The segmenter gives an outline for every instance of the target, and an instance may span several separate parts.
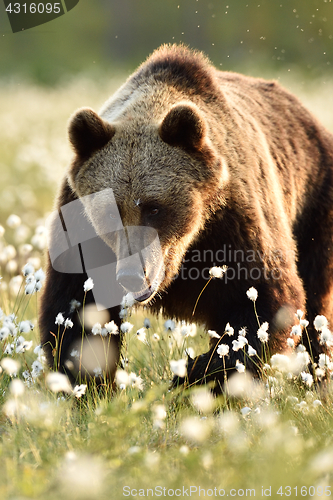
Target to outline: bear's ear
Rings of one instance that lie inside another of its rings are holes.
[[[193,106],[189,104],[178,104],[170,110],[163,120],[159,128],[159,134],[162,140],[166,143],[173,146],[179,146],[188,149],[200,149],[203,143],[204,138],[206,135],[206,126],[204,120],[200,115],[198,110]]]
[[[69,137],[70,141],[73,146],[75,151],[80,158],[88,158],[94,152],[106,145],[113,136],[115,132],[114,127],[101,118],[90,108],[83,108],[76,112],[71,119],[69,125]]]

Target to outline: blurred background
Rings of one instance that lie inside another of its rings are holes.
[[[9,214],[18,214],[26,228],[19,233],[22,241],[31,238],[35,227],[43,222],[45,214],[52,209],[56,188],[72,155],[67,140],[67,121],[77,107],[90,106],[98,110],[105,100],[146,57],[162,43],[182,42],[205,52],[217,68],[277,79],[297,94],[303,101],[327,126],[333,130],[332,104],[333,100],[333,3],[326,0],[111,0],[81,0],[77,6],[65,15],[51,22],[13,35],[2,2],[0,8],[0,223],[5,226]]]

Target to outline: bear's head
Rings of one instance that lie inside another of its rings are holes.
[[[226,167],[221,157],[213,147],[209,135],[207,121],[196,105],[191,102],[180,102],[171,106],[159,118],[149,119],[128,113],[119,119],[110,122],[97,115],[93,110],[86,108],[80,110],[72,117],[69,127],[69,137],[75,152],[75,157],[68,174],[68,180],[74,192],[82,199],[86,214],[100,236],[111,247],[117,258],[117,280],[128,291],[132,292],[138,301],[149,301],[157,291],[162,291],[169,285],[179,269],[186,252],[204,229],[208,220],[221,204],[222,185],[226,178]],[[123,249],[128,250],[128,244],[123,243],[127,239],[131,253],[150,247],[150,253],[143,266],[128,265]],[[120,216],[124,230],[107,232],[105,222],[108,218]],[[99,193],[95,203],[91,202],[93,193]],[[164,274],[160,271],[164,263]]]

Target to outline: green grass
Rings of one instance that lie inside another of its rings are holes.
[[[124,354],[128,359],[126,371],[142,378],[143,388],[127,386],[112,396],[99,393],[93,387],[81,398],[49,391],[46,381],[46,369],[30,384],[25,383],[23,395],[15,395],[12,379],[3,369],[0,375],[0,499],[104,499],[141,497],[172,496],[203,498],[203,488],[207,496],[221,496],[250,497],[250,489],[254,489],[256,498],[270,495],[274,499],[284,497],[327,498],[333,475],[333,402],[331,380],[320,387],[313,384],[309,389],[300,378],[270,367],[258,385],[246,379],[243,397],[224,396],[212,401],[208,392],[170,390],[171,373],[169,361],[183,357],[185,348],[192,347],[197,355],[208,347],[207,332],[198,327],[196,336],[184,338],[164,329],[165,318],[151,318],[151,327],[146,330],[147,342],[140,342],[136,335],[146,316],[145,310],[132,311],[129,320],[134,326],[126,336]],[[7,357],[20,361],[20,368],[15,378],[24,380],[23,372],[29,371],[37,357],[33,350],[39,343],[37,322],[38,294],[24,295],[24,281],[19,292],[14,284],[28,258],[38,267],[43,264],[42,236],[34,238],[28,254],[21,245],[31,242],[37,227],[43,224],[45,213],[51,210],[56,186],[71,155],[66,139],[66,124],[68,117],[76,107],[87,105],[97,109],[116,83],[102,86],[82,80],[69,83],[65,88],[49,90],[15,85],[8,86],[0,99],[0,125],[5,135],[0,147],[0,222],[5,228],[4,236],[0,238],[0,306],[6,316],[15,312],[17,322],[30,319],[36,328],[23,336],[33,340],[33,347],[24,353],[5,354],[6,347],[15,340],[12,336],[0,341],[0,360]],[[315,85],[302,97],[318,111],[323,110],[322,118],[333,130],[332,116],[327,115],[326,83],[321,90]],[[22,219],[21,229],[7,227],[6,220],[12,212]],[[13,245],[17,253],[8,263],[8,244]]]

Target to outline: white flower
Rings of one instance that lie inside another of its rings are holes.
[[[143,379],[139,376],[138,376],[133,372],[131,372],[129,376],[129,380],[131,387],[134,387],[141,391],[144,389]]]
[[[313,376],[309,373],[305,372],[301,372],[301,376],[303,383],[309,387],[311,387],[313,383]]]
[[[215,266],[210,269],[209,272],[210,276],[216,278],[222,278],[227,269],[227,266],[223,265],[225,266],[219,267]]]
[[[316,399],[317,400],[314,400],[312,404],[313,404],[314,407],[322,406],[322,404],[320,400]]]
[[[122,308],[128,308],[132,307],[135,303],[135,299],[132,293],[130,292],[123,297],[121,304]]]
[[[34,278],[25,286],[25,293],[26,295],[30,295],[34,293],[36,290],[36,282]]]
[[[333,371],[333,364],[329,356],[323,353],[319,355],[319,360],[318,364],[320,368],[324,369],[325,368],[331,371],[332,369]]]
[[[152,409],[154,413],[155,420],[163,420],[165,419],[167,415],[166,408],[164,405],[160,404],[155,404],[152,408]]]
[[[320,344],[323,345],[331,346],[333,342],[333,338],[331,333],[329,329],[327,327],[323,327],[321,330],[320,337]]]
[[[89,291],[93,289],[94,285],[92,278],[88,278],[84,283],[84,292],[85,292]]]
[[[22,273],[24,277],[28,277],[27,276],[34,273],[35,271],[34,267],[31,263],[27,263],[22,269]]]
[[[137,336],[138,340],[142,341],[140,342],[145,342],[146,340],[146,332],[144,327],[140,329],[137,332]]]
[[[153,336],[153,340],[158,341],[160,340],[160,338],[158,334],[156,333],[154,333]]]
[[[303,314],[304,314],[302,310],[297,310],[296,315],[296,316],[300,322],[301,318],[302,320]]]
[[[1,224],[0,226],[0,238],[4,236],[5,230],[3,226]]]
[[[189,337],[189,336],[193,337],[195,336],[197,332],[196,330],[196,326],[194,323],[190,324],[188,324],[184,321],[183,320],[181,326],[180,330],[180,334],[184,337]]]
[[[257,335],[259,339],[262,343],[264,343],[268,341],[268,334],[267,329],[263,328],[264,325],[263,325],[258,329],[257,334]]]
[[[252,287],[248,289],[246,293],[248,298],[252,301],[255,302],[257,300],[258,294],[257,290],[253,287]]]
[[[37,270],[34,274],[34,276],[37,282],[43,282],[45,279],[45,274],[41,267],[40,269]]]
[[[118,326],[116,324],[113,320],[104,325],[105,329],[106,329],[107,333],[117,335],[115,334],[119,334]]]
[[[314,326],[317,331],[319,331],[323,329],[323,328],[328,326],[328,322],[325,316],[321,315],[317,315],[314,321]]]
[[[256,356],[257,354],[257,352],[252,346],[248,345],[248,356]]]
[[[250,408],[246,406],[244,407],[240,410],[241,414],[245,417],[247,415],[251,412],[251,408]]]
[[[181,377],[181,378],[185,377],[186,373],[187,360],[181,359],[177,360],[170,360],[170,368],[173,373],[177,376]]]
[[[64,324],[65,328],[71,328],[73,327],[73,323],[71,319],[69,318],[66,319]]]
[[[15,398],[18,397],[22,396],[24,394],[25,388],[23,382],[19,379],[16,379],[12,380],[9,386],[10,391],[11,393]]]
[[[243,344],[237,340],[233,340],[232,343],[232,347],[233,351],[234,351],[238,352],[237,351],[243,348]]]
[[[15,347],[15,345],[13,343],[11,344],[8,343],[4,351],[4,353],[8,355],[12,355],[14,351]]]
[[[58,325],[62,325],[64,323],[65,319],[62,313],[58,313],[55,320],[55,324]]]
[[[87,387],[87,385],[86,384],[82,384],[80,385],[76,385],[73,390],[73,394],[76,398],[80,398],[81,396],[85,394]]]
[[[292,326],[291,335],[296,336],[302,336],[302,329],[300,325],[295,325],[293,327]]]
[[[210,330],[208,330],[208,334],[210,338],[217,338],[217,339],[221,338],[220,335],[218,335],[216,331]]]
[[[167,330],[174,331],[175,327],[175,323],[174,321],[169,319],[170,320],[165,321],[164,326],[165,330]]]
[[[245,337],[247,333],[247,331],[246,327],[244,327],[240,329],[238,333],[239,335],[240,336]]]
[[[18,371],[20,367],[20,363],[17,361],[11,358],[6,357],[1,360],[0,364],[3,369],[8,375],[12,376],[16,376]]]
[[[217,349],[217,351],[216,351],[220,358],[221,358],[229,354],[229,346],[225,344],[221,344]]]
[[[205,387],[196,388],[192,391],[191,395],[191,399],[193,404],[198,411],[205,413],[209,413],[213,411],[215,407],[215,400],[210,390]]]
[[[304,319],[301,319],[300,322],[300,326],[306,328],[309,324],[308,320]]]
[[[58,372],[52,372],[47,374],[46,379],[46,383],[49,388],[52,392],[65,392],[70,393],[72,392],[72,388],[70,383],[66,375],[63,374]]]
[[[6,222],[7,226],[11,228],[16,228],[21,224],[21,220],[20,217],[14,214],[11,214],[8,218]]]
[[[129,322],[126,322],[122,323],[120,328],[122,333],[126,333],[130,332],[133,327],[133,326],[134,325]]]
[[[294,348],[295,344],[294,340],[290,338],[288,338],[287,341],[287,345],[292,348]]]
[[[32,369],[31,374],[34,380],[35,379],[36,379],[43,370],[43,366],[41,362],[37,360],[35,360],[32,364]]]
[[[92,330],[91,330],[93,335],[99,335],[101,334],[102,328],[100,323],[95,323],[92,328]]]
[[[33,344],[33,341],[29,341],[25,340],[24,341],[18,344],[16,348],[16,353],[23,353],[28,350],[30,350]]]
[[[271,360],[270,360],[272,368],[274,368],[282,372],[286,372],[290,371],[290,367],[291,361],[289,357],[285,355],[281,354],[274,354],[271,358]]]
[[[19,328],[19,332],[22,333],[28,333],[34,328],[31,328],[31,326],[33,327],[32,323],[29,321],[21,321],[18,326]]]
[[[245,367],[243,363],[242,363],[238,360],[236,360],[236,367],[235,365],[236,370],[240,373],[244,373],[245,371]]]
[[[4,340],[10,335],[10,331],[8,327],[6,326],[5,326],[0,329],[0,341],[3,340]]]
[[[119,369],[116,371],[115,378],[116,383],[121,390],[125,389],[129,383],[129,375],[125,370]]]
[[[79,309],[81,305],[81,303],[75,299],[72,299],[70,303],[70,314],[74,312],[74,311]]]
[[[101,376],[102,376],[102,368],[99,366],[93,369],[94,375],[97,378]]]
[[[293,363],[293,367],[292,371],[295,373],[299,373],[307,367],[310,362],[310,357],[307,351],[302,351],[304,352],[297,352],[295,362]]]
[[[150,318],[145,318],[144,321],[144,327],[148,329],[151,327],[151,323],[149,319]]]
[[[70,356],[75,358],[78,359],[79,359],[80,355],[79,351],[75,349],[72,349],[71,354],[70,352]]]
[[[233,336],[234,334],[234,330],[230,325],[228,322],[225,328],[225,333],[229,336]]]

